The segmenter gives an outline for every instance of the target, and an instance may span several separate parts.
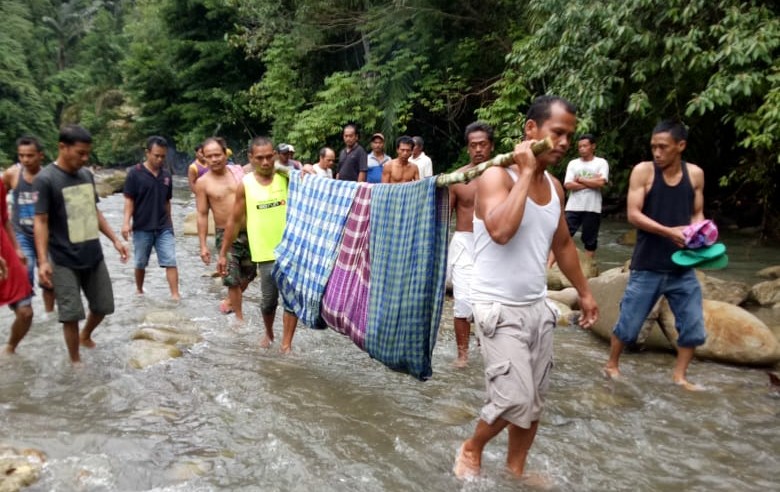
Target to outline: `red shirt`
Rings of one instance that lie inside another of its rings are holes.
[[[32,288],[29,282],[27,269],[18,256],[9,237],[6,227],[9,219],[8,214],[8,208],[6,198],[7,193],[4,184],[0,180],[0,255],[5,261],[7,265],[8,274],[5,280],[0,280],[0,305],[12,304],[21,300],[31,295]]]

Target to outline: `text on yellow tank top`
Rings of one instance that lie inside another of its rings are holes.
[[[275,173],[272,182],[268,185],[261,185],[257,180],[254,173],[244,176],[243,181],[246,201],[247,223],[247,230],[252,262],[261,262],[275,260],[274,249],[280,243],[286,222],[286,216],[288,189],[288,180],[285,176]]]

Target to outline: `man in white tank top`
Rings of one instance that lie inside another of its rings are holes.
[[[552,364],[552,332],[558,315],[546,302],[546,259],[551,248],[562,271],[571,281],[579,294],[582,313],[578,323],[585,328],[591,327],[598,318],[598,308],[581,271],[577,253],[562,213],[564,194],[560,182],[546,172],[547,167],[560,161],[568,149],[576,126],[575,108],[566,100],[553,96],[541,96],[535,100],[529,109],[524,128],[526,140],[515,147],[514,164],[508,169],[490,168],[478,179],[474,218],[474,266],[471,294],[474,319],[485,364],[487,398],[474,434],[461,445],[453,470],[458,478],[476,477],[480,472],[482,453],[486,444],[504,429],[508,429],[507,469],[515,475],[523,478],[527,455],[535,437],[549,381]],[[555,148],[535,158],[529,145],[548,136],[552,138]]]

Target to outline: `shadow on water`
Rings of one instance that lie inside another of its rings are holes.
[[[197,238],[180,234],[183,217],[194,208],[190,195],[179,189],[173,203],[183,299],[179,304],[170,303],[163,272],[150,265],[144,298],[134,296],[132,265],[121,265],[107,241],[103,244],[113,281],[117,309],[94,334],[99,347],[83,354],[85,366],[76,371],[69,366],[58,322],[36,319],[17,356],[0,358],[0,443],[39,449],[49,457],[39,480],[26,491],[82,491],[147,490],[170,491],[263,490],[403,491],[418,490],[516,491],[525,489],[504,472],[506,437],[502,435],[487,447],[484,459],[484,478],[461,484],[450,473],[456,448],[473,430],[484,393],[479,353],[472,340],[471,363],[464,371],[451,368],[455,353],[449,300],[434,357],[434,378],[424,383],[385,369],[336,333],[299,328],[291,356],[257,348],[261,323],[258,285],[251,285],[246,294],[247,323],[239,326],[216,309],[222,290],[199,260]],[[558,490],[778,490],[780,399],[771,396],[763,371],[704,362],[693,364],[690,377],[710,389],[703,394],[687,394],[669,384],[672,355],[653,353],[627,354],[624,383],[606,382],[599,373],[606,356],[606,344],[575,328],[560,328],[555,333],[556,365],[548,405],[528,466],[551,475]],[[129,366],[129,337],[149,312],[167,311],[195,323],[204,340],[184,350],[183,356],[139,371]],[[621,264],[620,249],[608,239],[621,231],[607,225],[602,242],[603,264]],[[114,194],[99,205],[115,230],[121,224],[122,197]],[[10,325],[11,312],[3,311],[0,324]],[[751,268],[768,264],[750,255]],[[33,307],[42,312],[38,296]]]

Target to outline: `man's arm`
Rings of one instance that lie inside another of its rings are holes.
[[[48,225],[48,214],[36,214],[34,217],[34,242],[37,256],[39,281],[41,285],[48,288],[52,287],[51,277],[52,273],[52,269],[48,259],[49,226]]]
[[[117,237],[100,210],[98,208],[97,213],[99,229],[105,236],[111,240],[120,257],[121,262],[124,263],[128,260],[128,253],[126,245]]]
[[[366,180],[368,168],[367,160],[368,156],[367,152],[361,146],[357,146],[360,153],[357,157],[358,159],[358,175],[357,182],[365,182]]]
[[[221,275],[226,275],[227,271],[227,254],[236,238],[238,233],[238,229],[237,224],[242,224],[246,213],[246,208],[245,189],[242,181],[236,188],[233,210],[228,219],[225,229],[217,263],[217,272]]]
[[[210,264],[211,256],[207,243],[208,225],[209,202],[206,190],[206,184],[203,180],[199,180],[195,183],[196,205],[196,210],[197,214],[196,218],[197,230],[200,247],[200,257],[205,264]]]
[[[691,219],[691,223],[699,222],[705,220],[703,212],[703,205],[704,171],[697,165],[688,163],[687,167],[692,186],[694,190],[694,196],[693,213]]]
[[[501,168],[488,168],[477,181],[477,190],[475,208],[475,214],[484,221],[485,226],[492,240],[499,244],[504,245],[511,239],[518,230],[524,214],[526,201],[535,170],[537,165],[535,157],[531,151],[531,141],[523,141],[515,147],[514,156],[518,178],[513,184],[508,184],[511,179]]]
[[[413,181],[417,181],[421,179],[421,176],[419,171],[419,167],[415,165]]]
[[[384,165],[383,168],[382,172],[381,183],[390,183],[391,181],[391,169],[394,161],[390,161],[390,162]]]
[[[632,170],[629,181],[629,187],[627,199],[627,216],[629,223],[636,227],[649,233],[669,238],[673,241],[680,247],[684,247],[685,241],[682,231],[685,227],[668,227],[661,224],[644,214],[642,210],[647,191],[654,177],[654,170],[652,162],[643,162],[636,165]]]
[[[7,190],[13,190],[17,186],[20,169],[20,166],[13,165],[8,169],[2,173],[2,180],[4,185]]]
[[[584,328],[590,328],[597,321],[599,316],[598,307],[589,288],[589,284],[582,271],[575,245],[570,234],[562,211],[559,217],[558,225],[552,240],[552,251],[562,273],[569,279],[576,290],[580,299],[581,314],[577,324]],[[555,187],[561,204],[565,203],[563,190],[559,182],[555,179]]]
[[[198,171],[197,166],[191,163],[188,167],[188,181],[191,191],[195,193],[195,185],[198,178]]]
[[[121,231],[122,236],[125,240],[129,240],[129,238],[131,227],[131,222],[134,210],[134,199],[126,195],[125,194],[124,205],[124,216],[123,225]]]

